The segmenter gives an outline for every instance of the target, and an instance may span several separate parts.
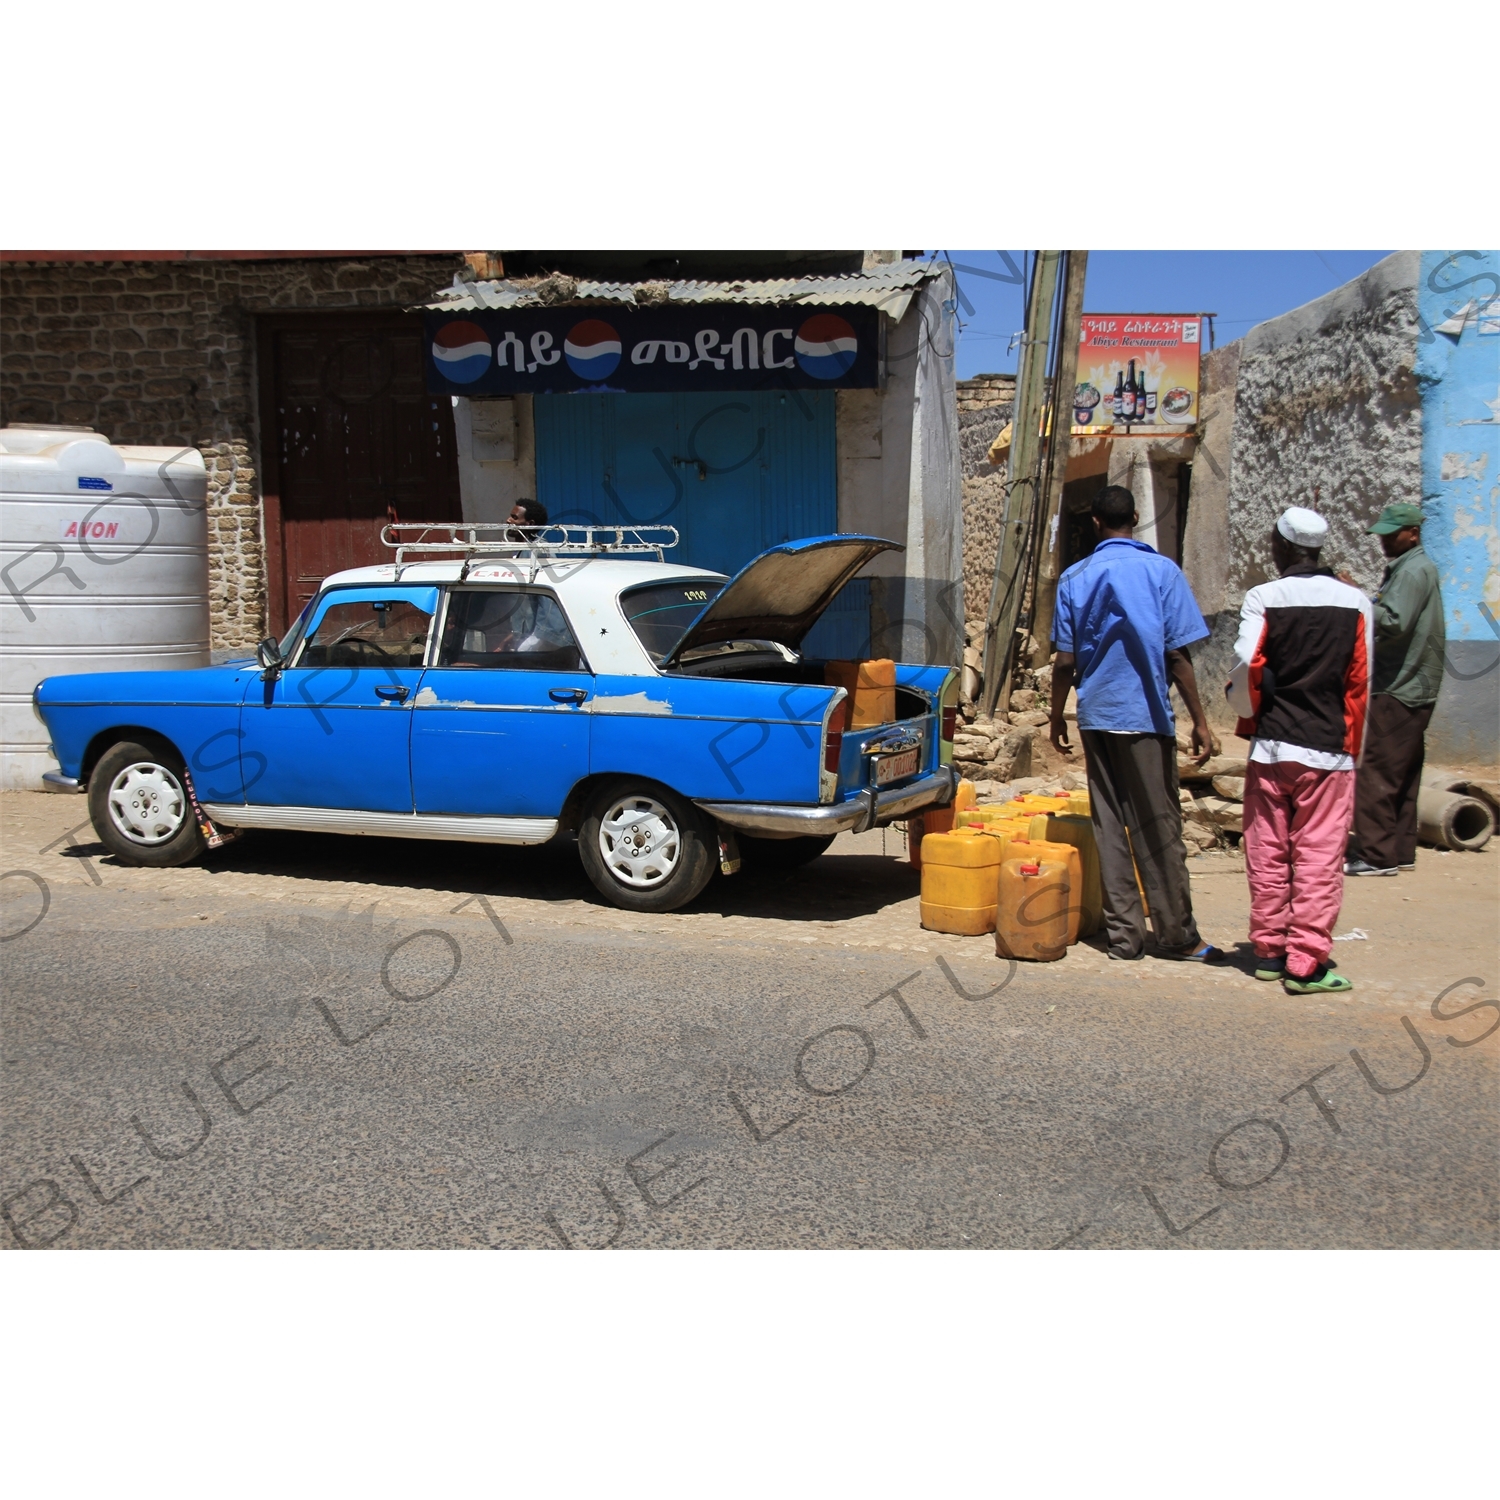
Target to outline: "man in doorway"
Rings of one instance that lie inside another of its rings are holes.
[[[1342,904],[1344,851],[1353,808],[1356,766],[1365,738],[1370,664],[1374,649],[1371,609],[1364,595],[1319,564],[1328,524],[1317,512],[1294,506],[1281,515],[1271,535],[1272,560],[1281,577],[1249,590],[1242,607],[1235,666],[1226,692],[1239,718],[1238,733],[1252,739],[1244,790],[1243,841],[1251,902],[1250,927],[1258,980],[1281,979],[1287,992],[1300,994],[1351,990],[1351,981],[1331,972],[1332,935]]]
[[[548,514],[545,506],[535,499],[523,498],[515,502],[508,517],[509,521],[523,525],[537,526],[546,525],[548,521]]]
[[[1103,891],[1108,952],[1111,959],[1133,960],[1144,955],[1146,929],[1135,870],[1145,890],[1160,957],[1214,963],[1224,955],[1201,939],[1193,917],[1178,790],[1175,721],[1169,697],[1169,680],[1176,685],[1192,719],[1192,749],[1199,764],[1211,755],[1212,739],[1186,646],[1210,634],[1179,567],[1132,536],[1139,517],[1130,490],[1109,485],[1096,497],[1091,512],[1098,541],[1092,553],[1062,574],[1056,597],[1050,738],[1057,750],[1071,755],[1064,709],[1076,676],[1079,730],[1084,747]]]
[[[1374,596],[1375,662],[1369,714],[1369,747],[1358,771],[1354,822],[1355,848],[1344,872],[1358,876],[1395,876],[1400,869],[1414,869],[1417,834],[1417,798],[1425,752],[1424,735],[1438,696],[1444,668],[1446,638],[1438,571],[1421,544],[1422,511],[1416,504],[1388,505],[1368,531],[1378,537],[1389,563],[1379,592]]]

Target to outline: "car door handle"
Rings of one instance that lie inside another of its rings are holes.
[[[404,685],[381,684],[375,687],[376,695],[382,699],[400,702],[405,700],[409,693],[409,688]]]
[[[549,691],[549,696],[554,702],[561,703],[570,702],[576,705],[583,703],[588,695],[587,690],[579,688],[554,688]]]

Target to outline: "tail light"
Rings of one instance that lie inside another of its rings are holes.
[[[943,740],[951,743],[955,738],[957,718],[957,705],[943,707],[941,715],[941,736]]]
[[[825,733],[823,767],[825,772],[836,776],[840,768],[843,731],[830,723]]]

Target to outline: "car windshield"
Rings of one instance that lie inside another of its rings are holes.
[[[628,592],[621,597],[621,606],[627,620],[653,661],[659,664],[666,658],[691,623],[724,588],[723,580],[690,580],[645,586]]]

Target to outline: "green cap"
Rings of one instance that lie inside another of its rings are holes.
[[[1420,505],[1406,503],[1399,503],[1386,506],[1375,523],[1368,528],[1368,534],[1381,535],[1389,535],[1407,527],[1420,527],[1423,522],[1423,514]]]

